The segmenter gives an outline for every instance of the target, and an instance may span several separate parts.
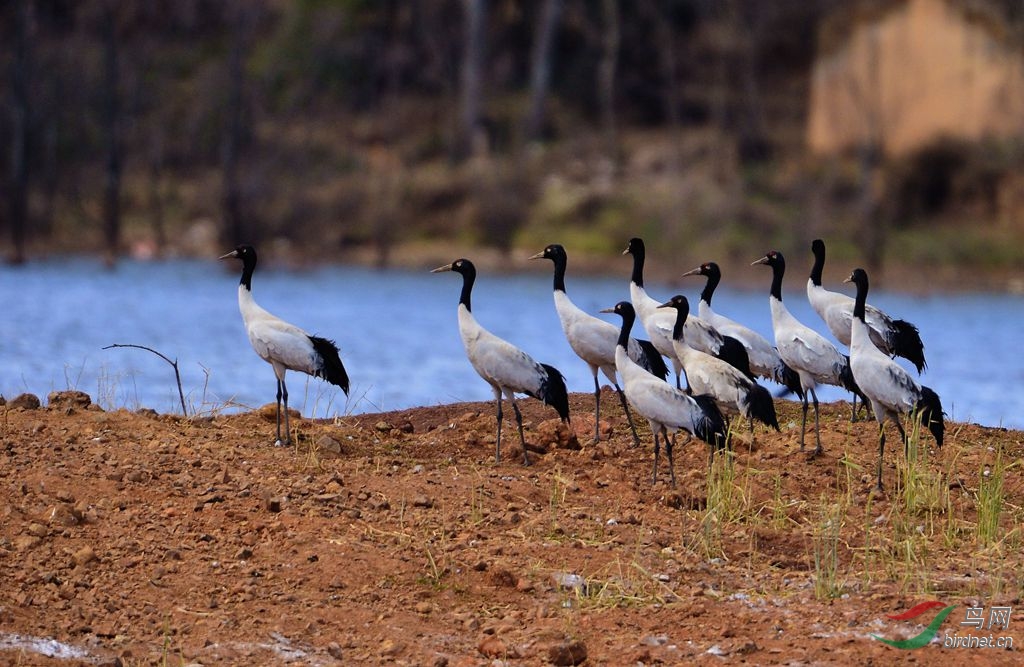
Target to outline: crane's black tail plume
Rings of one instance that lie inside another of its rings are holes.
[[[892,354],[906,359],[912,363],[920,375],[927,367],[924,352],[924,345],[917,327],[911,323],[904,320],[892,320],[892,328],[889,332],[887,342]]]
[[[638,363],[646,370],[660,379],[665,380],[668,376],[669,371],[664,359],[654,346],[650,341],[637,339],[642,351],[642,356]]]
[[[787,388],[776,396],[780,398],[784,397],[789,393],[795,393],[802,401],[804,393],[798,373],[782,361],[779,366],[775,371],[773,379],[780,384]]]
[[[756,379],[750,368],[749,356],[746,347],[737,339],[730,336],[722,336],[723,342],[715,356],[741,371],[747,378],[753,381]]]
[[[533,394],[534,397],[555,408],[562,421],[569,421],[569,404],[568,393],[564,377],[560,371],[552,366],[544,363],[540,364],[545,371],[546,377],[542,382],[537,394]]]
[[[339,351],[334,341],[315,336],[310,336],[310,340],[321,361],[320,367],[313,373],[314,377],[319,377],[334,385],[339,386],[348,396],[349,388],[349,379],[339,355]]]
[[[922,386],[920,399],[915,407],[916,414],[932,433],[939,447],[943,445],[944,429],[944,414],[939,397],[932,389]]]
[[[747,404],[750,417],[759,421],[779,432],[780,428],[772,396],[768,389],[758,384],[754,383],[751,388],[746,397]]]
[[[695,425],[695,435],[709,444],[713,451],[721,451],[725,449],[727,441],[727,426],[714,398],[706,394],[692,396],[695,401],[702,410],[703,415]]]
[[[849,356],[844,354],[845,364],[841,370],[839,378],[843,387],[857,396],[862,401],[864,406],[871,406],[871,401],[859,387],[853,375],[850,363]]]

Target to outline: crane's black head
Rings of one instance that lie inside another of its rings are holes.
[[[861,268],[857,268],[852,271],[851,275],[843,282],[853,283],[857,287],[859,292],[861,288],[867,293],[869,286],[868,276],[865,270]]]
[[[470,276],[475,276],[476,272],[475,267],[471,261],[465,258],[461,258],[449,264],[443,265],[432,270],[431,273],[436,273],[448,271],[451,271],[459,273],[465,277]]]
[[[247,244],[237,245],[234,250],[219,257],[219,259],[236,258],[241,259],[243,263],[243,270],[240,284],[244,285],[247,289],[251,290],[251,278],[257,262],[257,255],[253,246]]]
[[[633,305],[627,301],[620,301],[614,307],[601,310],[602,313],[614,313],[620,315],[623,320],[617,344],[628,349],[628,344],[629,334],[632,328],[636,315]]]
[[[816,258],[825,256],[825,247],[824,243],[822,239],[816,239],[812,241],[811,248],[812,252]]]
[[[559,244],[550,244],[541,252],[530,257],[530,259],[548,259],[554,261],[567,258],[566,252],[563,246]]]
[[[773,279],[770,291],[770,294],[780,301],[782,300],[781,291],[782,280],[785,272],[785,261],[783,255],[777,251],[773,250],[768,252],[765,256],[752,263],[752,265],[765,264],[773,269]]]
[[[554,264],[554,277],[553,286],[555,290],[565,292],[565,284],[564,279],[567,266],[567,255],[563,246],[559,244],[550,244],[541,252],[531,256],[530,259],[550,259]]]
[[[643,287],[644,283],[643,278],[643,269],[645,261],[645,245],[642,239],[634,237],[629,240],[626,248],[622,254],[624,255],[631,254],[633,257],[633,266],[631,278],[631,282],[639,287]]]
[[[675,308],[677,311],[677,315],[673,330],[673,339],[680,339],[682,335],[682,329],[688,316],[690,311],[690,307],[688,299],[683,295],[675,295],[668,301],[660,305],[659,308]]]
[[[603,309],[599,312],[606,313],[612,313],[617,314],[624,318],[635,318],[635,311],[633,305],[627,301],[619,301],[614,307]]]
[[[760,264],[763,264],[773,268],[785,268],[785,261],[783,255],[778,251],[773,250],[766,253],[764,257],[752,262],[752,266]]]
[[[853,316],[863,321],[865,317],[866,305],[866,300],[869,289],[869,283],[867,274],[865,270],[861,268],[856,268],[844,282],[850,282],[854,284],[857,289],[854,306]]]
[[[690,309],[689,302],[686,296],[678,294],[669,299],[668,301],[660,305],[659,308],[674,308],[679,311],[688,315]]]
[[[816,239],[811,243],[811,248],[815,258],[809,277],[813,284],[819,288],[822,284],[822,277],[825,260],[825,247],[824,242],[820,239]]]
[[[219,259],[236,258],[243,260],[243,262],[248,262],[250,261],[255,264],[257,255],[253,246],[246,244],[235,246],[234,250],[219,257]]]
[[[716,262],[706,262],[695,268],[681,275],[684,277],[695,275],[702,275],[710,278],[712,277],[721,278],[721,273],[719,267]]]
[[[645,245],[643,240],[637,237],[634,237],[629,240],[626,248],[623,252],[622,255],[630,254],[641,257],[645,254]]]
[[[463,278],[463,287],[459,302],[464,305],[469,310],[471,310],[471,294],[476,275],[476,271],[475,267],[471,261],[465,258],[461,258],[449,264],[438,267],[432,270],[431,273],[435,273],[451,271],[461,274]]]

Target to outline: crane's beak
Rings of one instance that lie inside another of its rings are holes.
[[[448,271],[452,271],[452,264],[448,264],[436,268],[429,271],[432,273],[436,273]]]
[[[606,308],[599,311],[601,313],[615,313],[615,309],[616,308],[612,307],[610,308]]]
[[[751,263],[751,266],[753,266],[761,264],[767,264],[769,260],[768,256],[767,255]]]
[[[693,269],[682,274],[682,277],[685,277],[695,275],[700,275],[701,273],[701,267],[696,267],[698,268]]]
[[[851,273],[852,274],[843,281],[845,283],[849,283],[853,282],[853,274]]]
[[[659,305],[658,308],[667,308],[674,307],[674,304],[670,301]]]
[[[529,257],[530,260],[539,259],[544,259],[545,252],[541,251]]]
[[[239,256],[238,255],[237,250],[232,250],[232,251],[221,256],[217,258],[219,259],[235,258]]]
[[[626,255],[630,254],[630,249],[628,245],[627,246],[621,253],[622,255]]]

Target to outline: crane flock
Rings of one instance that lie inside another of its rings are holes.
[[[710,303],[722,273],[716,262],[706,262],[682,275],[708,278],[694,314],[686,297],[678,294],[664,303],[649,295],[644,286],[645,245],[641,238],[632,238],[623,253],[632,255],[633,267],[628,286],[630,298],[600,311],[620,316],[620,327],[575,305],[566,292],[567,250],[554,243],[529,258],[553,261],[554,306],[568,344],[589,369],[594,381],[594,442],[600,440],[601,416],[599,371],[610,381],[620,400],[635,445],[641,441],[632,414],[647,419],[655,444],[652,482],[656,482],[660,449],[664,446],[674,487],[673,444],[679,430],[708,443],[710,455],[729,446],[732,432],[724,415],[739,414],[749,421],[753,438],[754,421],[780,431],[773,396],[755,377],[779,384],[803,402],[799,447],[804,450],[809,400],[815,411],[815,455],[822,453],[817,385],[830,384],[846,388],[872,409],[879,425],[879,451],[876,486],[881,491],[886,420],[893,420],[906,446],[909,440],[900,416],[927,428],[941,447],[944,431],[942,403],[934,391],[918,383],[893,357],[906,358],[920,374],[925,370],[924,347],[917,327],[866,304],[869,280],[864,269],[855,269],[846,281],[856,285],[856,298],[822,287],[825,246],[819,238],[812,243],[814,262],[807,285],[808,300],[835,339],[850,350],[847,356],[817,330],[797,320],[781,301],[786,264],[782,254],[773,250],[751,264],[773,269],[768,299],[775,345],[748,327],[713,310]],[[504,398],[512,404],[525,466],[530,463],[522,416],[515,394],[530,396],[552,407],[563,422],[570,421],[569,395],[564,375],[554,366],[536,361],[523,350],[485,329],[472,313],[472,294],[477,273],[473,262],[462,257],[431,272],[456,272],[463,278],[457,311],[458,330],[471,366],[492,389],[496,406],[495,461],[500,463]],[[255,352],[272,366],[277,380],[277,445],[291,444],[285,371],[301,371],[349,391],[349,377],[334,341],[311,334],[268,313],[252,297],[252,279],[257,260],[255,248],[241,244],[220,259],[237,258],[243,262],[237,300],[247,335]],[[637,319],[650,337],[650,342],[630,336]],[[675,387],[669,381],[667,360],[673,366]],[[686,376],[687,390],[681,389],[681,374]]]

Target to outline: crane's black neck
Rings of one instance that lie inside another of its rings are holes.
[[[637,241],[631,244],[630,251],[633,257],[633,265],[631,281],[639,287],[644,287],[643,274],[645,259],[645,248],[642,242]]]
[[[869,289],[867,274],[862,270],[857,270],[854,275],[854,281],[857,287],[853,312],[853,316],[863,322],[865,320],[866,300]]]
[[[810,274],[810,278],[814,286],[821,287],[822,283],[822,278],[823,268],[825,261],[825,247],[822,241],[819,239],[812,242],[812,249],[815,259]]]
[[[553,289],[556,291],[566,292],[565,281],[564,282],[567,265],[567,257],[564,253],[557,253],[551,256],[554,266]]]
[[[782,301],[782,284],[785,271],[785,261],[781,254],[776,254],[771,263],[773,274],[773,278],[770,290],[770,295],[776,298],[777,300]]]
[[[455,270],[462,275],[463,283],[459,303],[465,306],[466,310],[471,312],[471,295],[476,276],[475,266],[467,261],[463,261],[460,266]]]
[[[710,306],[715,291],[720,282],[721,277],[721,273],[717,264],[712,262],[708,266],[706,274],[707,280],[704,288],[701,293],[701,299]]]
[[[251,292],[252,288],[251,284],[252,278],[257,261],[256,252],[251,250],[243,255],[242,254],[243,265],[243,269],[240,282],[240,285],[244,286],[247,290]]]
[[[622,303],[618,309],[618,311],[622,318],[622,324],[617,342],[618,346],[628,349],[629,338],[631,330],[635,321],[635,311],[631,305],[627,303]]]
[[[677,300],[673,304],[677,312],[672,334],[673,340],[682,340],[683,336],[683,331],[685,323],[689,314],[689,305],[687,301],[681,300]]]

